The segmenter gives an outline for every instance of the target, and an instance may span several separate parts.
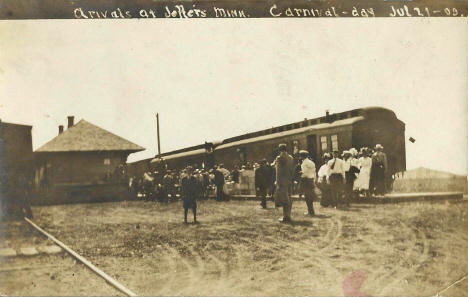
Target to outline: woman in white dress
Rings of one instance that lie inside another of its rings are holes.
[[[327,177],[330,175],[329,170],[327,163],[331,158],[330,154],[326,153],[325,153],[323,157],[324,163],[320,168],[318,172],[318,178],[317,185],[318,187],[321,191],[322,192],[320,204],[324,207],[327,207],[332,204],[331,190],[330,186],[327,182]]]
[[[359,159],[360,171],[358,178],[355,181],[354,187],[365,191],[366,196],[369,196],[369,186],[370,174],[372,163],[372,159],[368,157],[368,153],[367,148],[361,149],[362,153],[362,157]]]

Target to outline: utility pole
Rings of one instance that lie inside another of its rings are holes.
[[[157,112],[156,116],[157,122],[157,133],[158,149],[158,158],[160,158],[161,154],[160,138],[159,125],[159,115]]]

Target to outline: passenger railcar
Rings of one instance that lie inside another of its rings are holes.
[[[188,166],[191,166],[198,169],[205,168],[211,168],[215,165],[214,162],[214,149],[217,145],[221,144],[221,141],[213,142],[206,142],[203,144],[167,153],[161,154],[160,159],[161,157],[162,162],[166,165],[168,169],[175,169],[179,171]]]
[[[286,142],[290,154],[297,157],[300,150],[308,150],[311,157],[316,164],[321,164],[321,157],[325,153],[330,152],[334,149],[341,151],[353,148],[359,149],[363,147],[374,148],[376,144],[382,144],[388,160],[388,173],[392,174],[406,170],[405,139],[405,124],[397,118],[394,112],[388,109],[379,107],[369,107],[333,114],[326,113],[324,117],[309,119],[282,126],[275,127],[226,139],[221,142],[212,142],[163,154],[161,156],[168,168],[180,170],[188,165],[200,168],[211,168],[216,164],[224,164],[230,171],[236,166],[256,163],[263,159],[272,162],[278,154],[278,145]]]
[[[320,158],[325,153],[330,152],[334,149],[341,151],[353,148],[359,149],[363,147],[374,148],[376,144],[382,144],[388,159],[388,173],[392,174],[406,169],[405,144],[404,140],[405,134],[405,124],[397,118],[394,112],[388,109],[377,107],[368,107],[335,114],[327,113],[325,117],[307,120],[256,132],[228,139],[215,149],[215,164],[224,163],[228,169],[236,165],[245,165],[248,161],[252,164],[265,158],[271,163],[278,154],[278,145],[286,142],[290,154],[297,157],[299,150],[308,150],[311,157],[316,164],[320,164]]]

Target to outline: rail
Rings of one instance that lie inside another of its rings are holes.
[[[25,218],[26,222],[27,222],[36,229],[43,234],[53,241],[58,245],[64,249],[69,253],[75,258],[84,264],[94,272],[104,279],[105,281],[118,290],[128,296],[137,296],[136,294],[121,284],[104,272],[98,268],[81,256],[66,245],[54,237],[38,226],[33,222],[27,218]]]

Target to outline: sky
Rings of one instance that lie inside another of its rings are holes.
[[[467,18],[404,18],[346,19],[164,20],[68,20],[0,21],[0,119],[5,122],[33,125],[33,150],[37,149],[57,135],[59,125],[67,125],[67,116],[75,116],[75,123],[83,119],[146,148],[143,152],[130,155],[129,162],[152,157],[157,153],[156,113],[160,114],[161,151],[165,152],[275,126],[325,115],[327,108],[332,113],[368,106],[379,106],[391,109],[406,125],[407,169],[425,167],[465,175],[468,167],[468,33]],[[409,137],[416,138],[416,143],[408,142]]]

